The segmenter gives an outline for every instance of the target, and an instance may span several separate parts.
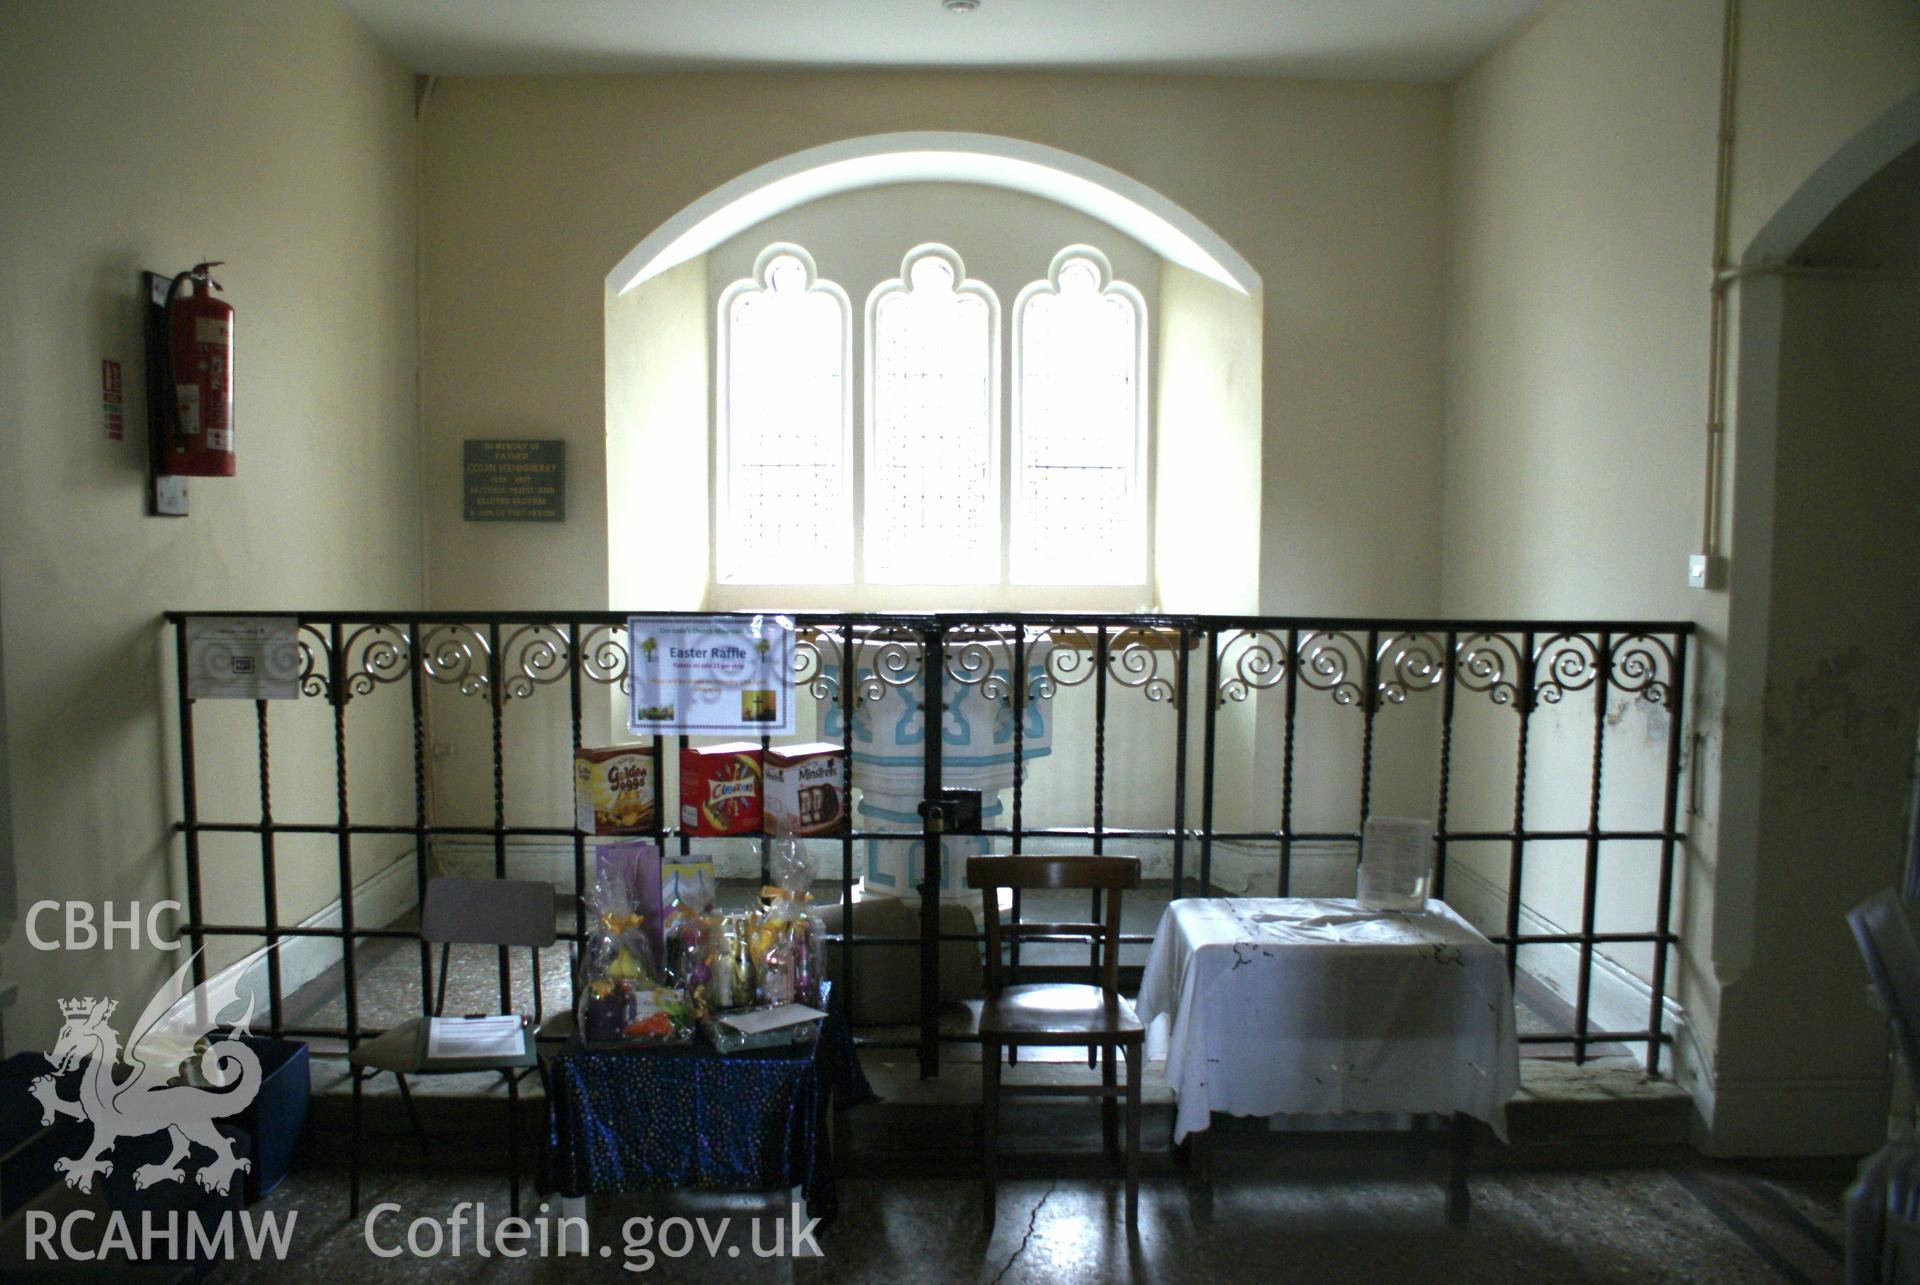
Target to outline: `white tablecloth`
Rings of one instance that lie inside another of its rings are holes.
[[[1513,1007],[1504,954],[1442,902],[1429,900],[1423,912],[1364,911],[1351,899],[1210,899],[1174,900],[1159,922],[1143,978],[1137,1014],[1150,1025],[1150,1051],[1165,1050],[1167,1078],[1177,1094],[1176,1140],[1208,1127],[1210,1111],[1250,1116],[1392,1112],[1464,1112],[1487,1122],[1505,1138],[1504,1104],[1518,1086],[1518,1052]]]

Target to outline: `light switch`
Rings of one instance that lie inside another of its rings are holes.
[[[1718,590],[1722,588],[1724,579],[1724,559],[1716,555],[1696,553],[1689,555],[1687,581],[1690,587],[1708,590]]]

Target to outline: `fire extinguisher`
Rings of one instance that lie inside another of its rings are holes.
[[[233,307],[211,293],[221,287],[208,274],[221,263],[201,263],[173,278],[166,296],[169,375],[175,392],[168,415],[163,468],[166,473],[189,476],[235,476],[236,468],[233,428]],[[191,293],[182,289],[191,282]]]

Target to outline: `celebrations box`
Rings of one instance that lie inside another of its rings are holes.
[[[687,748],[680,752],[681,829],[693,835],[713,837],[758,834],[762,832],[761,751],[757,742],[736,742],[711,746]]]
[[[655,766],[651,746],[626,746],[603,749],[577,749],[574,762],[577,829],[598,835],[625,835],[647,833],[655,827]]]
[[[766,833],[778,834],[784,825],[786,833],[801,836],[835,833],[845,824],[848,808],[845,763],[840,746],[825,742],[770,748],[766,751],[764,770],[764,805]]]

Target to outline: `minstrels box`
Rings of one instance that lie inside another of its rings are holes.
[[[582,748],[575,751],[576,828],[594,835],[631,835],[651,832],[655,823],[655,766],[651,747],[632,746],[603,749]]]
[[[756,835],[762,832],[761,749],[755,741],[683,749],[680,758],[681,827],[684,832],[707,837]]]
[[[789,834],[804,836],[837,832],[845,823],[847,811],[845,760],[840,746],[829,743],[816,743],[767,749],[764,767],[764,805],[766,833],[778,834],[783,824]]]

